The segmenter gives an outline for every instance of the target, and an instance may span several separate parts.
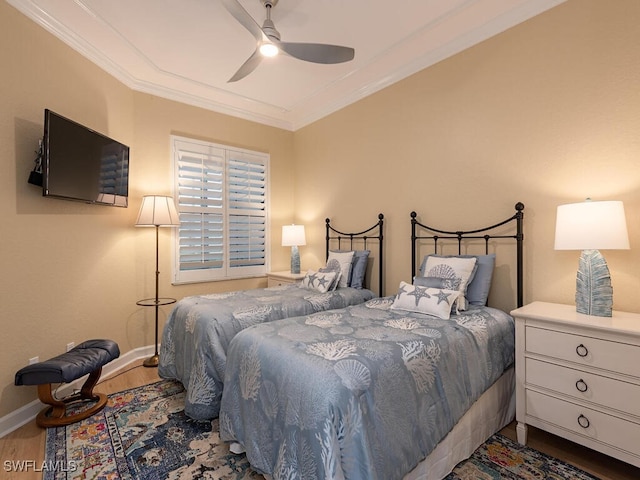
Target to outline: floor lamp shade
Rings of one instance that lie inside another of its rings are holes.
[[[282,246],[291,246],[291,273],[297,274],[300,273],[300,260],[298,246],[306,245],[306,239],[304,225],[297,225],[285,225],[282,229]]]
[[[136,224],[136,226],[164,226],[175,227],[180,225],[179,216],[173,198],[168,196],[148,195],[150,196],[144,196]]]
[[[599,250],[614,249],[629,249],[629,242],[623,203],[619,201],[588,201],[558,206],[557,210],[555,240],[555,250],[582,250],[576,281],[576,308],[579,313],[608,317],[612,315],[613,294],[609,269]]]
[[[173,198],[169,196],[148,195],[150,196],[144,196],[137,220],[135,225],[141,227],[155,227],[156,239],[156,256],[155,297],[141,300],[136,303],[141,306],[151,306],[155,307],[155,352],[153,356],[145,360],[143,364],[147,367],[157,367],[159,363],[158,342],[158,310],[160,306],[174,303],[177,301],[172,298],[159,298],[159,237],[158,233],[159,227],[177,227],[180,225],[179,216]]]

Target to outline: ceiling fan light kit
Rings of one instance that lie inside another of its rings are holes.
[[[266,57],[272,57],[276,56],[279,52],[279,50],[277,46],[272,43],[264,43],[260,46],[259,50],[262,55]]]
[[[311,43],[281,42],[280,35],[271,18],[271,9],[277,4],[279,0],[260,0],[266,10],[266,18],[261,28],[237,0],[221,0],[224,6],[234,18],[252,34],[256,41],[256,50],[242,65],[238,70],[227,82],[235,82],[245,77],[257,68],[263,56],[272,57],[281,52],[300,60],[322,64],[333,64],[347,62],[354,58],[355,52],[353,48],[335,45]]]

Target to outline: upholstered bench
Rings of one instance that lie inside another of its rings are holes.
[[[103,366],[119,356],[119,346],[111,340],[94,339],[84,342],[65,353],[45,361],[26,366],[17,372],[15,378],[15,385],[37,385],[39,400],[49,406],[42,410],[36,418],[37,425],[41,427],[50,427],[66,425],[86,418],[101,410],[107,402],[107,395],[99,393],[93,393],[93,389],[99,380]],[[55,398],[52,391],[52,384],[69,383],[82,377],[86,374],[90,374],[79,392],[60,400]],[[67,407],[73,402],[95,401],[93,405],[85,409],[79,409],[73,413],[67,414]]]

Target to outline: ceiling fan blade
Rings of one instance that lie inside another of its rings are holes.
[[[221,0],[223,5],[235,19],[249,31],[255,38],[258,43],[264,42],[269,40],[260,26],[242,6],[237,0]]]
[[[341,46],[325,44],[285,42],[274,42],[284,52],[298,59],[310,62],[324,64],[336,64],[350,61],[354,58],[355,52],[353,48]]]
[[[258,49],[256,49],[252,55],[248,58],[238,70],[227,82],[228,83],[235,82],[243,78],[255,70],[258,66],[263,58]]]

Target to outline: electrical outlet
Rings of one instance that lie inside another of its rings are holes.
[[[29,365],[37,363],[39,363],[39,357],[37,356],[29,359]]]
[[[68,342],[66,346],[66,351],[68,352],[75,347],[75,343],[73,342]]]

